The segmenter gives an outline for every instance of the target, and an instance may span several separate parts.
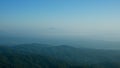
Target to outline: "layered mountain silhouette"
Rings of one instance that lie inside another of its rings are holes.
[[[23,44],[11,46],[1,45],[0,48],[0,67],[3,68],[35,68],[119,68],[120,66],[120,55],[119,50],[108,50],[96,49],[82,48],[78,48],[66,45],[54,46],[46,44],[40,44],[35,43],[31,44]]]

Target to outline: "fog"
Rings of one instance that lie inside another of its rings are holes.
[[[11,2],[5,1],[1,1],[0,12],[0,34],[1,40],[7,38],[7,40],[13,39],[13,38],[18,40],[19,39],[25,39],[21,42],[25,42],[24,40],[30,40],[34,42],[36,42],[47,43],[49,40],[49,43],[56,43],[67,44],[80,43],[79,41],[83,40],[92,41],[90,40],[97,41],[117,42],[119,42],[120,40],[120,26],[119,28],[120,23],[118,22],[120,22],[119,17],[120,19],[119,6],[119,1],[99,1],[101,2],[97,1],[71,1],[65,0],[67,1],[49,1],[51,2],[45,1],[28,1],[22,2],[24,1],[9,1]]]

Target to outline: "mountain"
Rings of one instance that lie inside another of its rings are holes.
[[[10,33],[6,31],[0,30],[0,44],[11,45],[22,44],[27,43],[25,44],[30,43],[36,43],[36,42],[40,43],[40,42],[49,44],[54,45],[61,45],[66,44],[71,46],[80,47],[92,48],[101,49],[120,49],[120,42],[118,41],[119,42],[110,41],[96,40],[87,39],[81,38],[77,39],[79,38],[56,38],[58,39],[54,38],[46,38],[42,37],[36,38],[31,37],[21,36]]]
[[[116,61],[120,60],[120,53],[119,53],[120,51],[118,50],[107,50],[97,49],[81,48],[77,48],[70,46],[67,45],[55,46],[43,44],[24,44],[20,45],[14,46],[12,48],[16,50],[19,50],[21,52],[25,52],[29,53],[29,52],[31,53],[38,54],[46,56],[53,57],[57,59],[59,59],[65,61],[73,63],[71,62],[73,62],[77,64],[82,63],[86,63],[90,64],[88,63],[92,64],[96,63],[100,63],[108,61]]]
[[[20,53],[16,50],[14,52],[14,50],[7,47],[1,46],[0,49],[0,68],[66,68],[70,66],[65,62],[55,59],[48,57],[42,56],[37,54],[27,53],[26,54]]]
[[[31,44],[22,44],[18,45],[10,46],[1,45],[0,48],[0,68],[120,68],[120,55],[119,50],[101,50],[95,49],[81,48],[77,48],[66,45],[54,46],[46,44],[38,44],[35,43]]]

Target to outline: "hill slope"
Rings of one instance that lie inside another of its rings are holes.
[[[21,44],[23,45],[11,46],[0,46],[0,68],[120,68],[120,56],[119,51],[103,50],[90,49],[84,48],[76,48],[69,46],[65,45],[57,46],[53,46],[42,44]]]

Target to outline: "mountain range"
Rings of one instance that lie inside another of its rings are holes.
[[[11,46],[5,45],[1,45],[0,48],[0,55],[1,59],[0,60],[0,64],[1,68],[19,68],[17,67],[22,66],[22,68],[118,68],[120,67],[119,62],[120,64],[120,55],[119,50],[110,50],[98,49],[82,48],[78,48],[66,45],[55,46],[47,44],[41,44],[33,43],[31,44],[22,44]],[[29,67],[30,66],[32,67]]]

